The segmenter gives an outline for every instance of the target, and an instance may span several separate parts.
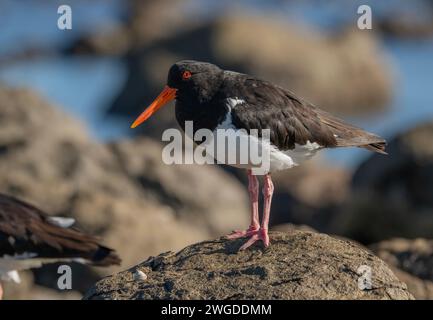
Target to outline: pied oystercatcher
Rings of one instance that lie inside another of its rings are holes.
[[[99,266],[119,265],[121,261],[114,250],[100,245],[96,238],[71,227],[74,222],[73,218],[50,217],[36,207],[10,196],[0,194],[0,280],[20,282],[18,271],[33,268],[37,268],[47,263],[66,262],[72,262],[87,263]],[[0,283],[0,300],[2,297],[2,288]]]
[[[162,92],[146,110],[136,119],[130,128],[135,128],[165,104],[176,98],[175,111],[176,119],[184,130],[186,121],[193,121],[194,131],[201,129],[208,129],[214,132],[218,129],[234,129],[231,131],[270,129],[270,168],[264,175],[264,184],[263,189],[264,203],[262,220],[259,224],[258,205],[258,192],[259,184],[256,176],[247,165],[251,205],[251,222],[249,228],[243,231],[235,231],[226,237],[231,238],[251,237],[240,249],[246,249],[258,240],[262,240],[265,246],[269,246],[268,226],[272,195],[274,188],[271,178],[270,172],[291,168],[310,158],[318,151],[325,148],[346,147],[359,147],[385,154],[385,140],[378,136],[346,123],[342,120],[318,108],[286,89],[249,75],[221,69],[214,64],[189,60],[176,62],[169,70],[167,84]],[[234,166],[246,167],[241,165]]]

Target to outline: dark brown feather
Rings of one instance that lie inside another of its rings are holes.
[[[385,152],[386,142],[383,138],[357,127],[344,122],[344,121],[322,110],[316,108],[318,116],[322,122],[326,124],[332,131],[336,135],[337,145],[339,147],[359,147],[367,149],[371,151],[376,152],[383,154],[388,154]]]
[[[114,250],[99,244],[98,239],[74,228],[63,228],[50,222],[47,215],[37,208],[27,203],[10,196],[0,194],[0,256],[19,254],[26,252],[31,252],[36,253],[38,258],[82,258],[95,265],[105,266],[115,264],[120,264],[121,261]]]
[[[308,141],[317,143],[324,148],[343,147],[359,147],[380,153],[385,154],[386,141],[380,137],[355,126],[351,125],[336,117],[316,107],[310,103],[298,97],[290,91],[274,85],[266,81],[261,80],[242,74],[230,75],[230,79],[225,85],[226,96],[237,97],[244,97],[245,103],[236,106],[232,111],[233,125],[247,130],[254,129],[271,129],[271,142],[282,150],[295,148],[295,144],[304,145]]]

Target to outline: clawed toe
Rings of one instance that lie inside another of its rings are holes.
[[[241,231],[242,230],[236,230],[232,233],[226,236],[226,238],[231,240],[240,238],[252,236],[258,233],[259,229],[260,228],[250,227],[249,229]]]
[[[248,248],[252,245],[257,241],[261,240],[266,248],[267,247],[268,247],[270,243],[268,234],[267,229],[260,229],[260,230],[251,236],[251,238],[244,244],[240,247],[240,250],[244,250]]]

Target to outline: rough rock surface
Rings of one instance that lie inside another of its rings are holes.
[[[398,278],[398,279],[406,284],[410,293],[418,300],[433,300],[433,282],[429,280],[424,280],[417,277],[413,275],[395,267],[390,266],[391,269]]]
[[[413,299],[412,295],[408,292],[405,284],[400,282],[384,262],[366,250],[350,242],[333,238],[323,234],[301,231],[294,231],[286,233],[271,232],[271,246],[264,251],[259,244],[245,251],[237,252],[244,240],[231,241],[222,239],[198,243],[187,247],[177,253],[169,252],[152,257],[135,267],[115,275],[103,279],[87,292],[84,299]],[[372,290],[360,290],[358,286],[360,275],[358,267],[366,265],[372,268]]]
[[[370,247],[376,254],[389,264],[399,268],[411,274],[423,279],[427,279],[433,281],[433,240],[424,239],[420,238],[416,239],[409,239],[395,238],[372,245]]]
[[[271,227],[271,231],[287,232],[300,231],[313,232],[317,232],[317,230],[316,230],[311,227],[307,225],[297,225],[290,223],[285,223],[283,224],[279,224]]]
[[[352,179],[351,195],[339,214],[334,217],[335,225],[332,232],[356,239],[364,243],[372,243],[395,237],[411,238],[418,237],[430,238],[433,232],[433,143],[433,122],[431,121],[416,126],[398,135],[390,141],[387,147],[388,156],[374,154],[358,167]]]
[[[370,247],[373,252],[391,266],[398,278],[407,284],[410,292],[418,299],[433,299],[433,240],[424,239],[420,238],[416,239],[409,239],[395,238],[371,245]]]

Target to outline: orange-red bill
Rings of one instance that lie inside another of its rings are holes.
[[[171,88],[169,86],[165,86],[163,90],[159,95],[145,111],[135,120],[131,126],[131,128],[135,128],[136,127],[145,121],[150,117],[159,109],[164,105],[175,98],[177,89]]]

